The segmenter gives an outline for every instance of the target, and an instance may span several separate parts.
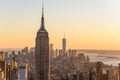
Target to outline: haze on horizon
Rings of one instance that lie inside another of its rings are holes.
[[[40,27],[41,14],[41,10],[42,2],[44,2],[45,10],[45,27],[48,31],[49,33],[50,43],[54,43],[54,48],[61,48],[62,46],[62,38],[64,37],[64,33],[66,34],[67,44],[67,48],[82,49],[105,49],[120,50],[120,21],[120,0],[58,0],[43,0],[45,1],[39,0],[0,0],[0,48],[22,48],[27,46],[30,47],[34,47],[35,43],[35,40],[37,31]]]

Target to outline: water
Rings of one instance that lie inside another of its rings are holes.
[[[109,54],[104,54],[90,53],[84,53],[84,54],[89,56],[91,62],[94,62],[101,61],[105,64],[109,65],[118,66],[118,65],[120,62],[120,54],[113,54],[115,55]]]
[[[0,48],[0,51],[8,52],[11,51],[21,51],[21,48]]]

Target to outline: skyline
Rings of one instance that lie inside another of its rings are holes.
[[[45,2],[44,0],[45,10],[45,26],[49,33],[50,41],[50,43],[53,43],[55,48],[62,48],[62,38],[64,38],[64,33],[66,34],[67,44],[67,50],[68,48],[81,49],[111,49],[120,50],[120,36],[119,38],[120,32],[119,33],[120,26],[120,22],[119,24],[120,16],[120,4],[119,6],[120,1],[118,0],[105,0],[97,1],[93,0],[89,1],[89,0],[84,1],[80,0],[76,0],[76,3],[72,0],[67,1],[69,0],[63,1],[65,0],[57,1],[52,0],[50,1],[46,0]],[[2,0],[0,3],[1,12],[0,15],[1,19],[0,20],[1,24],[0,25],[0,37],[1,35],[0,44],[0,48],[21,48],[26,46],[30,47],[34,47],[35,45],[36,32],[40,27],[41,11],[42,1],[36,0],[37,1],[28,0],[24,1],[24,0],[19,1],[13,0],[9,1],[9,0],[4,1]]]

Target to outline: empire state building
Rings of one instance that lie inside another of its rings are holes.
[[[49,74],[49,39],[47,30],[45,29],[44,22],[44,11],[42,6],[42,15],[41,22],[41,26],[37,33],[36,41],[35,52],[35,80],[48,80]]]

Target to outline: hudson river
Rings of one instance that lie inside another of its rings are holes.
[[[113,54],[115,55],[108,54],[104,54],[90,53],[84,53],[84,54],[89,56],[90,60],[90,61],[94,62],[99,61],[101,61],[105,64],[116,66],[118,66],[118,65],[120,62],[120,54]]]

